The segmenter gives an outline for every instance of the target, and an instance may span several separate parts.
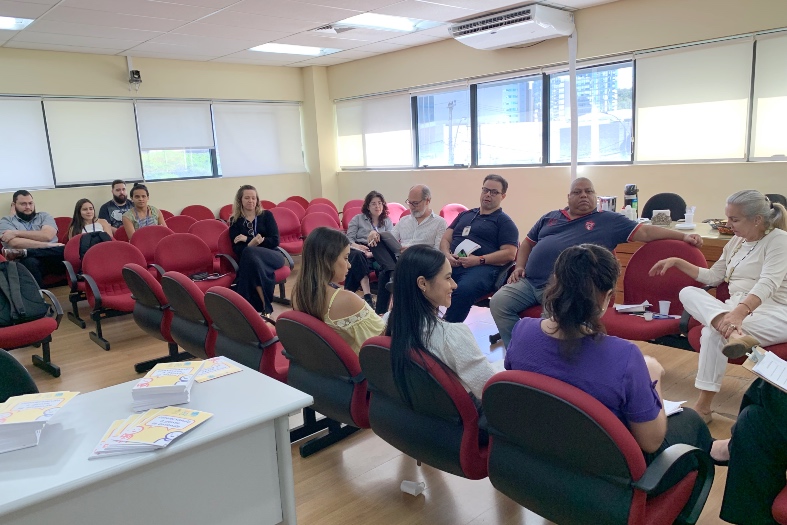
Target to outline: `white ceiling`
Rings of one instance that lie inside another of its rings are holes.
[[[167,0],[0,0],[0,16],[36,19],[22,31],[0,30],[0,46],[4,47],[143,57],[301,67],[312,65],[328,66],[447,39],[449,22],[486,12],[534,2],[507,0]],[[310,30],[362,13],[371,12],[442,22],[440,26],[409,34],[389,31],[357,29],[338,34],[315,33]],[[252,52],[247,49],[270,42],[343,49],[337,53],[316,58],[295,55]],[[539,3],[575,10],[616,0],[558,0]]]

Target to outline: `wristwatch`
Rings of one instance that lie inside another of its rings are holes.
[[[485,256],[484,258],[483,256],[479,258],[480,262],[481,265],[485,265],[486,263]]]

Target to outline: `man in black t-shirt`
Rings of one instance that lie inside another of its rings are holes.
[[[99,211],[99,218],[105,219],[110,225],[112,232],[106,232],[113,236],[115,231],[122,226],[122,217],[124,213],[133,207],[133,203],[127,198],[126,187],[124,180],[114,180],[111,187],[113,196],[113,199],[102,205]]]

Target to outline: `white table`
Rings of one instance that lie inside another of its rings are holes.
[[[7,525],[39,525],[68,523],[128,525],[151,524],[296,524],[291,454],[287,414],[312,404],[312,397],[238,364],[242,372],[192,386],[191,403],[181,406],[214,413],[213,417],[163,450],[88,460],[90,454],[112,421],[131,415],[131,391],[134,381],[78,396],[59,412],[44,429],[38,446],[0,455],[0,523]]]

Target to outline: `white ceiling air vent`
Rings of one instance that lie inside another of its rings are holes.
[[[511,10],[495,13],[453,24],[449,30],[454,39],[473,48],[484,50],[494,50],[547,39],[570,35],[574,29],[573,16],[570,12],[535,4]]]
[[[312,32],[317,32],[329,34],[338,34],[349,31],[353,29],[352,27],[338,27],[331,25],[325,25],[312,30]]]

